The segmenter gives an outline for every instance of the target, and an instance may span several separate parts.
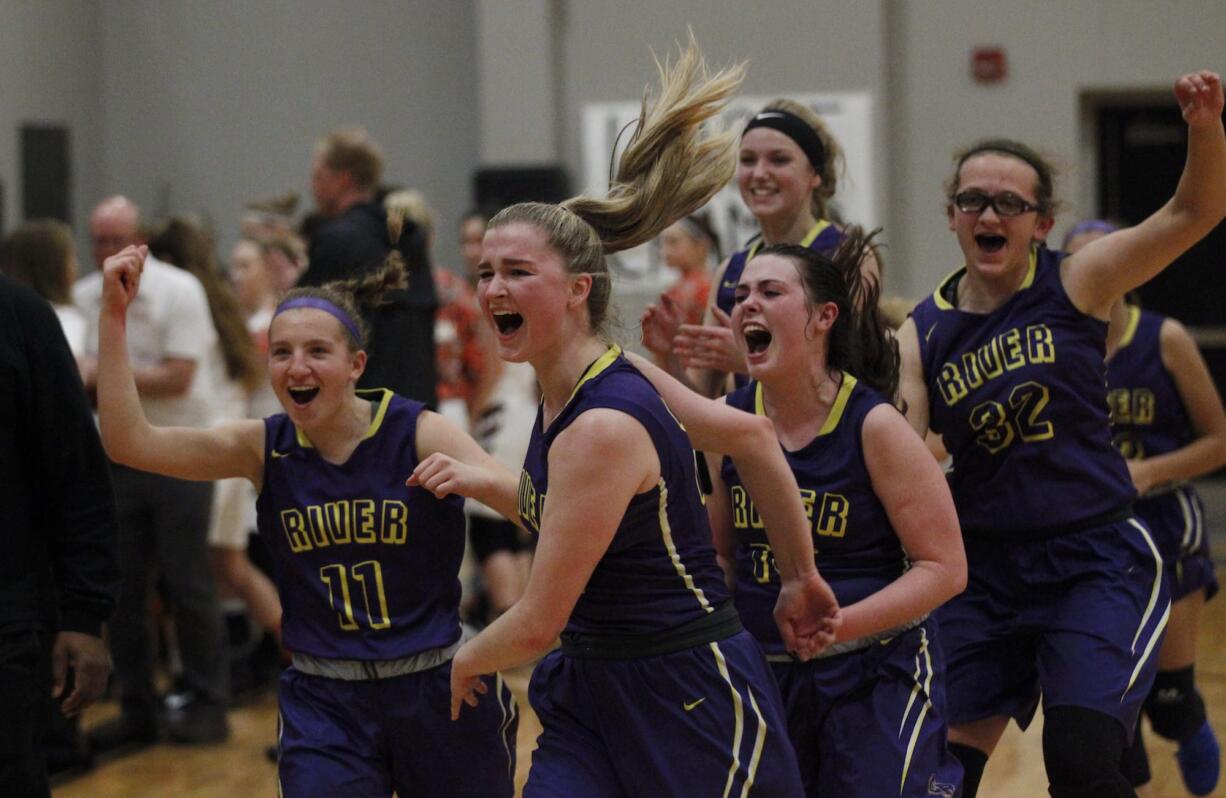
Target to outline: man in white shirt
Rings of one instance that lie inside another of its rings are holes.
[[[112,465],[119,520],[119,547],[122,587],[110,630],[115,672],[121,687],[121,717],[117,723],[90,736],[97,750],[156,741],[160,719],[153,684],[154,656],[147,605],[151,572],[157,571],[172,611],[183,662],[183,678],[194,699],[184,711],[167,720],[167,735],[179,742],[211,742],[227,737],[228,665],[222,616],[209,564],[206,540],[213,484],[184,481]],[[128,312],[129,349],[142,406],[149,420],[159,426],[207,426],[213,421],[205,363],[217,338],[202,285],[192,274],[149,257],[146,261],[140,293]],[[92,250],[97,270],[79,281],[74,290],[75,301],[85,314],[90,327],[84,373],[87,389],[94,390],[102,261],[127,245],[140,243],[140,213],[135,203],[116,195],[100,202],[90,218]]]

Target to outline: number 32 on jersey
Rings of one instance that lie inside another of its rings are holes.
[[[1041,417],[1050,399],[1050,391],[1046,386],[1034,381],[1026,381],[1014,387],[1008,397],[1007,405],[993,400],[982,402],[973,408],[969,417],[970,426],[978,433],[975,441],[990,453],[995,454],[1018,442],[1028,443],[1054,438],[1053,424]]]

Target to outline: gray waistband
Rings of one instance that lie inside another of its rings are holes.
[[[429,670],[450,661],[461,646],[462,640],[458,640],[449,646],[427,650],[407,658],[392,660],[345,660],[324,658],[300,653],[293,654],[292,665],[299,672],[314,676],[347,681],[360,681],[386,679]]]
[[[901,625],[869,635],[836,643],[825,649],[813,659],[823,659],[864,649],[876,643],[883,643],[894,637],[918,626],[928,619],[928,614],[924,614]],[[799,663],[797,659],[789,654],[769,654],[765,657],[769,663]]]

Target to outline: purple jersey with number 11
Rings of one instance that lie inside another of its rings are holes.
[[[405,481],[417,464],[415,429],[424,406],[383,389],[357,392],[372,401],[373,417],[365,436],[344,464],[328,463],[283,413],[266,419],[264,485],[257,502],[259,531],[274,556],[277,584],[284,610],[283,640],[290,651],[331,659],[391,660],[450,645],[460,637],[458,610],[460,587],[457,576],[465,545],[462,500],[455,496],[440,500],[422,488],[406,488]]]
[[[1060,262],[1065,254],[1039,247],[1032,251],[1027,274],[1017,292],[992,313],[971,313],[955,307],[956,287],[966,270],[956,271],[913,311],[931,410],[930,427],[942,435],[953,460],[950,485],[964,533],[970,536],[1046,537],[1054,531],[1123,510],[1135,495],[1124,461],[1112,446],[1108,418],[1104,356],[1107,324],[1080,311],[1069,298],[1060,279]]]

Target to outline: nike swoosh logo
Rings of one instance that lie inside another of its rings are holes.
[[[733,281],[723,281],[723,288],[736,288],[739,282]]]
[[[280,452],[274,449],[275,450],[270,450],[271,455],[273,459],[277,459],[282,458],[289,456],[289,452]]]
[[[691,702],[687,702],[683,704],[684,708],[686,712],[692,711],[694,709],[699,705],[705,701],[705,697],[703,697]]]
[[[925,342],[927,343],[935,330],[937,326],[937,323],[934,323],[927,332],[925,336]]]

